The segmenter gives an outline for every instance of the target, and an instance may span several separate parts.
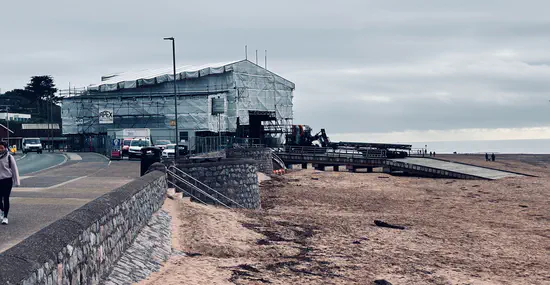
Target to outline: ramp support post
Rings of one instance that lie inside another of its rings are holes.
[[[321,171],[325,171],[325,165],[321,164],[316,164],[314,168],[317,170]]]

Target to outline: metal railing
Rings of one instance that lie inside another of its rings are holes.
[[[429,157],[430,155],[425,148],[412,148],[409,152],[409,156],[414,157]]]
[[[240,138],[229,136],[212,136],[200,137],[195,137],[194,146],[189,148],[196,154],[206,153],[211,152],[219,151],[230,148],[235,148],[256,147],[263,146],[260,139],[254,138]]]
[[[231,206],[235,206],[240,208],[244,208],[243,206],[234,200],[216,190],[205,184],[173,165],[172,165],[167,168],[168,181],[173,185],[177,186],[177,188],[182,191],[187,195],[188,195],[206,205],[205,201],[197,197],[199,195],[193,195],[192,192],[197,192],[203,195],[210,200],[216,204],[229,208]],[[186,190],[178,185],[177,182],[180,182],[187,187],[191,192]],[[177,180],[175,182],[171,180]]]
[[[199,198],[187,191],[178,185],[177,184],[177,183],[169,179],[167,179],[167,183],[172,186],[176,189],[179,190],[186,195],[193,198],[194,199],[205,205],[207,205],[207,203],[203,201]],[[170,171],[167,171],[168,176],[169,175],[173,175],[174,173]]]
[[[386,150],[380,149],[365,149],[361,150],[351,149],[337,149],[317,147],[286,146],[278,150],[280,155],[283,154],[297,155],[296,154],[305,156],[314,157],[346,158],[347,159],[383,159],[387,157]]]
[[[272,157],[273,159],[281,168],[286,170],[287,168],[283,160],[273,151],[272,153]]]

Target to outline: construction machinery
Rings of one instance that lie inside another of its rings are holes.
[[[292,133],[288,134],[287,133],[285,145],[290,148],[295,147],[318,147],[323,148],[325,152],[351,151],[361,153],[365,156],[382,156],[388,158],[403,158],[407,157],[413,145],[401,144],[377,143],[353,142],[331,142],[326,133],[325,129],[321,129],[318,133],[313,134],[311,127],[307,125],[292,125]]]
[[[307,125],[292,125],[292,133],[286,136],[286,145],[289,146],[305,146],[303,147],[311,146],[330,147],[334,147],[327,135],[325,129],[321,129],[321,131],[314,135],[312,135],[312,129]]]

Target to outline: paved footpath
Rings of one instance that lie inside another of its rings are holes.
[[[0,252],[4,251],[37,231],[101,195],[125,184],[139,176],[139,161],[115,161],[111,162],[103,156],[92,153],[80,153],[64,164],[38,172],[22,174],[21,187],[13,188],[10,202],[9,225],[0,225]]]

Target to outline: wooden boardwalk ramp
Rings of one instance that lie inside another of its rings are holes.
[[[409,158],[397,159],[387,159],[384,164],[393,170],[397,170],[414,174],[426,175],[438,177],[442,177],[462,179],[483,179],[492,180],[510,177],[516,177],[525,176],[520,174],[499,170],[482,167],[466,164],[427,158],[407,157]]]

